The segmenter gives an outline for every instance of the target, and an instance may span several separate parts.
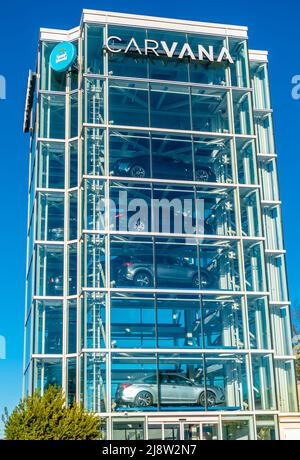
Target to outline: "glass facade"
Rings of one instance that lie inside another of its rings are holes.
[[[215,27],[216,32],[195,34],[192,27],[183,22],[180,28],[163,22],[155,27],[145,19],[129,26],[126,16],[118,24],[112,17],[95,14],[94,19],[84,19],[82,28],[68,38],[78,48],[78,62],[69,72],[57,73],[50,68],[50,54],[58,39],[41,36],[38,61],[39,76],[30,155],[26,325],[26,349],[24,355],[24,393],[31,393],[36,387],[44,391],[48,384],[63,386],[70,404],[75,400],[103,417],[103,434],[112,439],[214,440],[219,439],[277,439],[277,414],[297,410],[289,309],[274,140],[266,58],[258,57],[248,50],[246,29]],[[225,48],[232,60],[217,59]],[[202,60],[194,58],[197,52],[204,54]],[[145,52],[151,43],[155,51]]]

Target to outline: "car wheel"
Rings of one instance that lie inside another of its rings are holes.
[[[192,282],[192,286],[197,289],[199,289],[199,279],[198,275],[195,275]]]
[[[208,274],[204,272],[200,272],[201,284],[201,289],[204,289],[210,286],[211,282],[210,278]]]
[[[134,403],[136,407],[151,407],[153,404],[153,398],[150,392],[146,391],[141,391],[141,392],[137,394],[135,398]]]
[[[144,271],[139,271],[134,277],[134,285],[143,288],[147,288],[152,286],[152,276],[148,273]]]
[[[134,165],[130,170],[130,176],[132,177],[141,178],[145,178],[146,174],[146,171],[144,167],[140,165]]]
[[[198,168],[200,169],[196,169],[195,175],[196,181],[203,182],[208,182],[209,180],[209,175],[208,170],[207,170],[203,168]]]
[[[212,407],[216,405],[216,396],[213,392],[208,390],[206,393],[206,399],[207,407]]]
[[[199,395],[198,404],[199,405],[203,407],[207,406],[208,407],[212,407],[216,405],[216,396],[212,391],[208,390],[207,389],[206,395],[205,392],[203,392]]]

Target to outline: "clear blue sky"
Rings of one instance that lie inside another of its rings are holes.
[[[24,300],[25,256],[27,200],[28,136],[22,133],[22,120],[28,69],[35,66],[38,33],[39,27],[60,28],[72,28],[79,24],[82,9],[87,8],[206,21],[249,26],[250,47],[256,49],[268,49],[270,53],[270,72],[276,134],[285,235],[285,242],[288,253],[288,270],[291,300],[300,302],[300,245],[298,241],[300,220],[299,188],[300,182],[300,103],[291,99],[291,77],[300,73],[300,30],[299,26],[300,4],[295,0],[288,0],[279,4],[271,0],[246,2],[234,0],[221,1],[177,0],[168,1],[156,0],[108,0],[104,2],[93,0],[14,0],[2,2],[0,21],[0,74],[7,78],[7,101],[0,101],[0,142],[1,164],[0,171],[2,187],[0,241],[2,260],[0,267],[1,299],[0,316],[0,335],[5,335],[7,342],[7,360],[0,360],[0,413],[5,405],[12,409],[21,396]]]

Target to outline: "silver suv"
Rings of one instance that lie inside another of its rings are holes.
[[[206,393],[204,386],[194,382],[187,378],[179,374],[171,373],[161,373],[159,376],[159,393],[158,391],[157,378],[156,373],[139,379],[130,383],[119,384],[117,388],[115,401],[118,406],[127,405],[135,407],[150,407],[156,405],[159,399],[161,404],[174,404],[179,405],[190,404],[211,407],[224,402],[225,398],[224,394],[221,388],[212,386],[206,388]]]
[[[198,267],[185,258],[170,256],[158,256],[156,260],[157,284],[165,283],[191,287],[199,289]],[[129,281],[133,282],[134,286],[145,288],[153,287],[153,263],[151,257],[143,255],[144,256],[130,257],[123,261],[121,266],[118,271],[118,283]],[[200,274],[201,280],[200,288],[204,289],[210,287],[213,283],[213,274],[204,268],[201,268]]]

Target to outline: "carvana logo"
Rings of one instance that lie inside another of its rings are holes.
[[[52,51],[50,57],[50,65],[53,70],[57,72],[64,72],[73,64],[75,60],[77,55],[77,50],[73,43],[67,42],[62,42],[57,45]]]

